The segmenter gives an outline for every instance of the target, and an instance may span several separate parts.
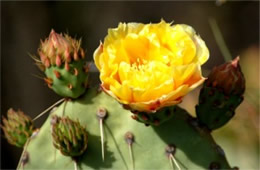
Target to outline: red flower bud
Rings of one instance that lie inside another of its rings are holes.
[[[240,67],[239,62],[239,57],[236,57],[235,59],[229,62],[216,67],[215,67],[209,75],[208,78],[205,83],[207,86],[214,87],[220,89],[222,89],[226,95],[241,95],[244,93],[245,89],[245,79]]]

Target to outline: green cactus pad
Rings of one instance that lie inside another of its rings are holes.
[[[129,154],[129,145],[126,141],[125,136],[127,132],[131,132],[134,136],[134,141],[131,146],[135,169],[172,169],[168,156],[165,149],[168,145],[176,146],[175,151],[173,155],[182,169],[207,169],[215,165],[223,169],[229,169],[230,167],[225,157],[223,150],[216,144],[208,131],[199,127],[197,121],[193,118],[184,110],[180,108],[173,114],[172,118],[159,126],[146,126],[142,123],[136,121],[131,118],[132,113],[126,110],[112,98],[103,93],[98,93],[96,89],[89,89],[83,98],[66,103],[65,115],[75,119],[79,119],[80,123],[88,128],[88,147],[84,154],[77,162],[79,169],[132,169],[133,166]],[[61,116],[63,112],[64,103],[53,112],[42,127],[38,135],[30,141],[27,150],[30,158],[28,162],[24,165],[23,169],[73,169],[73,162],[70,158],[63,155],[53,147],[51,135],[51,116],[56,115]],[[104,122],[105,159],[104,162],[102,161],[100,137],[100,127],[99,120],[96,113],[99,107],[106,108],[108,115]]]
[[[76,98],[83,94],[84,93],[86,89],[86,85],[88,78],[88,73],[85,72],[84,68],[84,64],[85,64],[84,60],[77,60],[79,61],[74,61],[70,63],[69,64],[69,71],[65,69],[65,65],[64,63],[59,67],[55,65],[50,66],[50,67],[45,69],[45,73],[47,77],[47,78],[52,80],[51,86],[48,86],[52,89],[59,95],[65,97]],[[58,71],[59,76],[56,75],[55,72],[57,73]],[[76,71],[78,73],[75,73],[75,69]]]
[[[221,127],[227,123],[234,115],[235,114],[235,110],[242,101],[243,101],[243,97],[237,95],[233,95],[227,96],[223,93],[223,91],[217,88],[211,87],[207,87],[206,85],[201,89],[199,99],[199,103],[196,107],[196,112],[199,122],[205,125],[211,130],[213,130]]]

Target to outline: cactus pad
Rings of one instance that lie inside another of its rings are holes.
[[[220,168],[227,169],[230,167],[226,160],[223,150],[216,144],[208,131],[199,127],[197,121],[193,118],[184,110],[177,107],[171,119],[158,126],[148,126],[131,119],[131,112],[122,108],[123,107],[110,97],[103,93],[99,93],[96,89],[89,89],[83,98],[67,102],[64,114],[75,120],[78,118],[82,126],[87,126],[88,132],[88,148],[78,162],[79,169],[131,169],[133,162],[136,169],[172,169],[171,165],[169,161],[171,155],[174,157],[181,169],[209,169],[213,164]],[[73,162],[70,158],[65,156],[58,152],[52,144],[51,133],[51,126],[50,122],[53,115],[62,116],[64,104],[63,104],[51,114],[36,137],[31,140],[28,146],[27,151],[30,158],[23,168],[26,169],[73,169]],[[102,161],[100,141],[100,125],[96,113],[99,108],[106,108],[108,116],[104,121],[105,161]],[[134,139],[130,145],[126,142],[125,135],[130,132],[134,135]],[[175,146],[174,152],[169,153],[164,149],[169,146]],[[131,148],[133,159],[132,162],[129,156],[129,145]]]
[[[217,129],[225,124],[234,116],[235,112],[235,110],[243,100],[243,97],[237,95],[233,95],[227,96],[224,94],[222,90],[212,87],[207,87],[206,85],[201,89],[199,99],[199,103],[196,107],[196,113],[198,118],[201,123],[205,125],[211,130]]]

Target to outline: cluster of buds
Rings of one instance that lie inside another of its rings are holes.
[[[222,126],[228,122],[235,114],[235,110],[243,100],[243,95],[245,91],[245,79],[243,74],[239,65],[239,56],[233,60],[219,66],[215,67],[209,75],[208,79],[205,82],[203,87],[200,92],[199,103],[196,107],[196,113],[198,118],[200,122],[208,127],[208,129],[213,130],[218,128]]]
[[[31,118],[26,115],[21,111],[20,110],[16,111],[11,108],[10,108],[7,113],[7,119],[3,117],[3,125],[1,125],[1,127],[3,130],[5,136],[9,143],[18,147],[23,147],[25,144],[28,138],[30,138],[33,132],[34,128]]]
[[[59,117],[55,115],[54,114],[51,121],[52,131],[53,145],[58,149],[59,149],[62,154],[66,156],[71,156],[69,157],[75,158],[83,154],[87,148],[88,139],[87,134],[87,132],[84,127],[80,125],[79,121],[74,121],[67,117]]]

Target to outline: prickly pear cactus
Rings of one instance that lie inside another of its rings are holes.
[[[136,169],[172,169],[170,161],[172,155],[181,169],[207,169],[211,167],[216,167],[226,169],[230,168],[223,151],[214,141],[210,134],[206,129],[200,128],[198,122],[193,118],[184,110],[178,107],[170,111],[173,117],[159,126],[146,126],[131,118],[132,113],[126,110],[119,104],[104,93],[100,93],[93,89],[89,89],[85,95],[81,98],[67,103],[64,114],[74,120],[78,119],[81,124],[86,126],[88,133],[88,147],[85,153],[78,161],[79,169],[132,169],[133,166]],[[68,157],[61,154],[52,144],[51,127],[51,118],[53,115],[62,116],[64,107],[64,103],[53,112],[52,112],[46,122],[41,128],[37,136],[30,140],[27,150],[29,157],[28,161],[24,165],[24,169],[35,169],[39,168],[49,169],[74,169],[73,161]],[[100,126],[100,122],[96,112],[101,108],[107,109],[107,118],[103,120],[104,132],[105,154],[103,162],[102,160]],[[131,146],[133,162],[131,160],[129,145],[126,141],[125,136],[126,132],[131,132],[134,136],[134,140]],[[168,145],[175,146],[175,152],[169,154],[166,149]]]
[[[64,101],[60,106],[50,113],[49,117],[39,131],[32,133],[30,138],[24,138],[23,145],[27,141],[17,169],[73,169],[133,169],[230,169],[223,150],[213,139],[210,132],[222,126],[232,118],[238,105],[242,102],[245,85],[245,81],[238,62],[239,58],[216,68],[211,72],[206,82],[201,72],[201,66],[209,59],[209,52],[204,42],[189,25],[172,25],[162,20],[159,24],[121,23],[114,29],[109,29],[107,36],[94,53],[94,61],[100,72],[100,78],[101,82],[100,89],[93,88],[86,90],[88,70],[84,63],[84,52],[80,46],[80,41],[75,40],[67,35],[58,34],[52,31],[47,39],[41,43],[39,50],[40,60],[34,57],[36,63],[46,74],[45,82],[59,95],[65,97],[53,105],[57,105]],[[193,117],[183,109],[177,106],[182,100],[185,95],[204,82],[203,88],[200,93],[199,103],[196,107],[197,118]],[[50,107],[33,119],[35,120],[50,109]]]

